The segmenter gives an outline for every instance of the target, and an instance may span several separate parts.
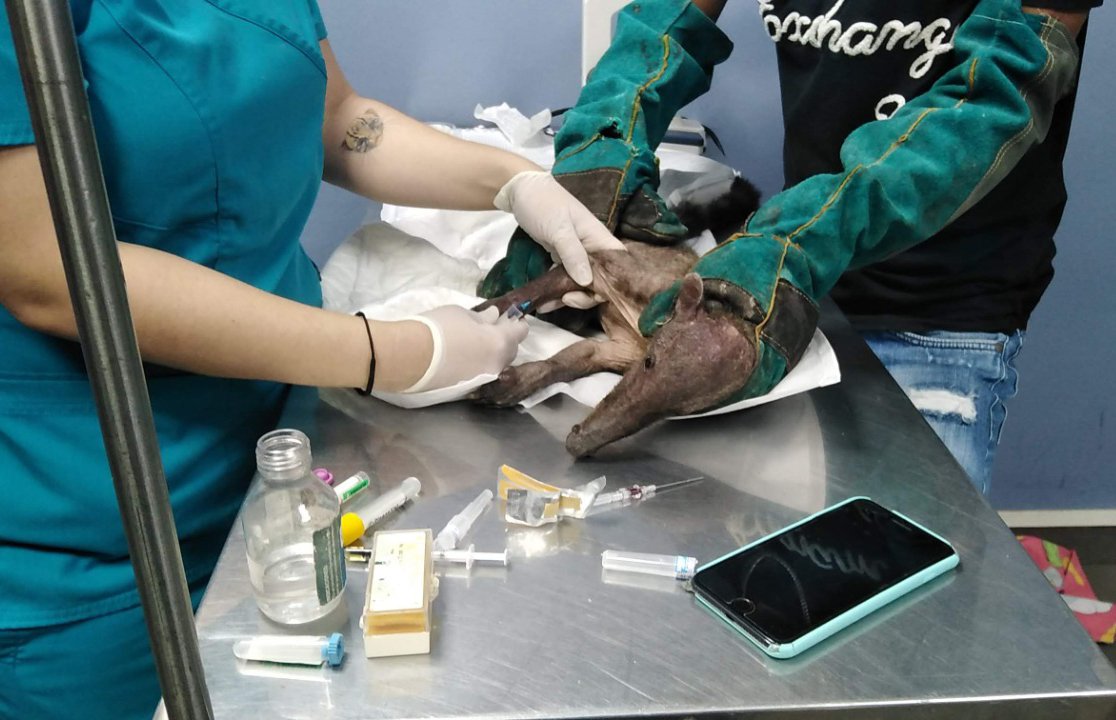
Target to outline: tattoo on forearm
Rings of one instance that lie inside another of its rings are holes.
[[[346,150],[361,153],[365,153],[374,148],[380,143],[383,133],[383,122],[379,115],[372,109],[368,109],[359,117],[352,121],[346,131],[341,147]]]

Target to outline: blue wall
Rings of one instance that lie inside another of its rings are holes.
[[[1110,279],[1116,277],[1116,248],[1109,242],[1116,224],[1116,173],[1109,124],[1116,111],[1116,100],[1106,77],[1116,64],[1116,48],[1100,41],[1116,36],[1116,8],[1100,9],[1093,18],[1067,166],[1070,201],[1060,233],[1056,277],[1033,320],[1020,364],[1021,394],[1010,406],[994,483],[993,503],[1002,509],[1116,507],[1116,417],[1105,417],[1116,395],[1116,305]],[[574,104],[579,87],[580,1],[524,2],[520,0],[425,0],[405,4],[381,1],[320,0],[333,47],[354,88],[419,118],[471,125],[474,105],[507,102],[527,113]],[[744,172],[769,196],[781,186],[781,130],[773,47],[759,23],[754,2],[730,2],[720,22],[737,43],[734,54],[718,71],[713,90],[686,112],[712,127],[724,143],[728,163]],[[370,202],[334,188],[324,187],[304,236],[311,255],[320,262],[362,221]]]
[[[1116,330],[1116,197],[1116,165],[1111,121],[1116,115],[1116,97],[1113,93],[1112,70],[1116,65],[1116,5],[1110,1],[1091,15],[1075,117],[1066,158],[1066,172],[1069,201],[1057,238],[1056,276],[1032,319],[1020,363],[1021,393],[1010,406],[994,481],[993,503],[1006,508],[1066,508],[1095,507],[1116,508]]]

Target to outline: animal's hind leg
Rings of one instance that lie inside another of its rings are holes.
[[[497,379],[475,391],[471,397],[476,402],[503,407],[513,406],[539,390],[554,383],[571,381],[596,372],[608,370],[623,373],[642,353],[642,349],[638,344],[626,341],[585,339],[575,343],[546,360],[526,363],[505,369]]]

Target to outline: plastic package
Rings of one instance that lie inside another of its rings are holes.
[[[508,465],[502,465],[498,471],[498,495],[506,501],[505,518],[507,522],[537,527],[545,524],[558,522],[562,517],[584,518],[593,505],[595,499],[605,485],[606,479],[602,476],[580,486],[571,489],[561,488],[542,482]]]

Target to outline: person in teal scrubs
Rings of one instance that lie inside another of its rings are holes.
[[[139,345],[143,359],[188,581],[196,607],[252,474],[254,441],[276,424],[292,384],[411,391],[449,385],[481,372],[498,372],[513,358],[526,324],[440,307],[420,320],[377,322],[322,310],[318,274],[298,242],[322,178],[379,201],[434,207],[507,210],[581,280],[590,281],[586,250],[620,245],[577,201],[531,163],[516,155],[454,139],[350,89],[330,50],[315,0],[259,3],[246,0],[71,0],[77,39]],[[150,718],[159,689],[64,277],[6,14],[0,11],[0,481],[6,505],[0,515],[0,718]]]

